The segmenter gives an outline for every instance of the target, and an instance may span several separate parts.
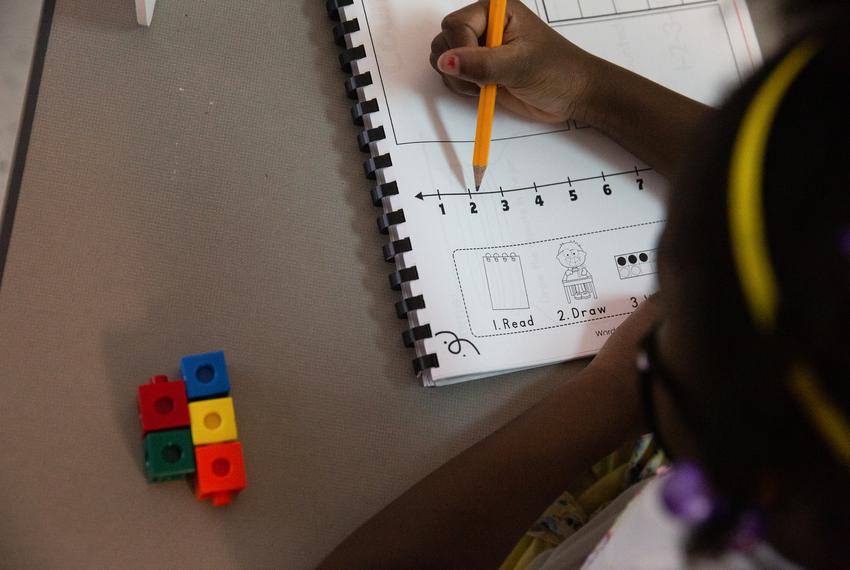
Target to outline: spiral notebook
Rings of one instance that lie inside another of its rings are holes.
[[[450,93],[429,64],[430,44],[444,16],[466,4],[469,0],[328,0],[327,5],[338,45],[354,122],[363,127],[357,141],[365,156],[365,176],[374,181],[370,198],[381,210],[377,229],[388,236],[382,255],[394,267],[389,276],[390,286],[401,293],[395,312],[409,323],[402,342],[413,351],[414,372],[428,386],[444,385],[595,354],[619,324],[656,289],[656,245],[664,223],[665,180],[648,166],[592,128],[577,122],[555,125],[534,123],[497,109],[488,173],[479,192],[474,189],[471,167],[477,100]],[[717,105],[759,65],[761,56],[744,0],[525,0],[525,4],[547,23],[583,49],[628,68],[694,99]]]

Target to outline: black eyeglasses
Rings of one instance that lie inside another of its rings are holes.
[[[672,459],[669,446],[660,432],[657,419],[657,412],[653,395],[653,383],[656,381],[660,383],[677,405],[681,406],[683,402],[681,391],[678,384],[672,380],[670,375],[660,359],[657,342],[658,325],[655,325],[640,343],[640,350],[637,357],[637,366],[640,392],[644,416],[650,431],[653,433],[656,445],[668,458]]]

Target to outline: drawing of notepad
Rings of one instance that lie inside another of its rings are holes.
[[[492,310],[504,310],[529,309],[528,295],[520,256],[513,253],[498,253],[492,254],[488,253],[483,257],[483,261]]]

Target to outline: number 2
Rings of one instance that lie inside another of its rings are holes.
[[[559,318],[559,322],[563,322],[567,319],[565,319],[564,311],[562,310],[558,310]]]
[[[473,214],[477,214],[478,212],[475,202],[470,202],[470,213]]]

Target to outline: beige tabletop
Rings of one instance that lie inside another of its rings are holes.
[[[151,29],[136,27],[132,1],[58,0],[0,294],[0,568],[300,568],[313,566],[346,534],[439,464],[508,421],[582,366],[578,362],[440,389],[424,389],[414,378],[393,307],[398,295],[389,289],[375,219],[351,121],[323,1],[243,0],[236,2],[173,0],[159,3]],[[230,506],[218,509],[195,500],[186,482],[145,483],[135,387],[157,372],[176,376],[181,355],[217,349],[227,351],[241,441],[245,449],[249,486]]]

